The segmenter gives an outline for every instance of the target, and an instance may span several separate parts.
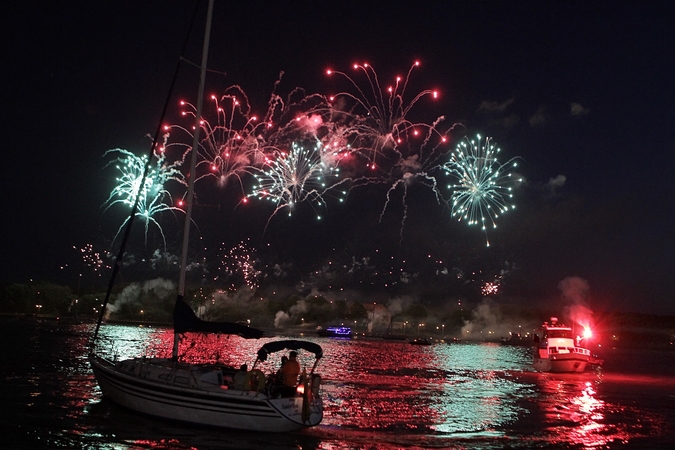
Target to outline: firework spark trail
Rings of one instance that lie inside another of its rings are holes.
[[[451,199],[452,203],[451,215],[465,221],[471,226],[480,223],[486,237],[486,245],[490,245],[487,236],[486,220],[490,222],[493,228],[497,228],[496,219],[510,209],[514,209],[515,205],[509,204],[509,200],[513,197],[512,187],[515,183],[522,182],[522,179],[515,179],[511,172],[505,173],[505,169],[510,163],[514,169],[517,165],[514,158],[504,164],[500,164],[497,159],[497,155],[500,151],[489,137],[482,141],[479,134],[474,141],[466,138],[458,145],[450,160],[443,166],[448,175],[456,176],[458,184],[449,185],[448,188],[453,190]]]
[[[323,125],[324,118],[315,111],[327,111],[325,98],[318,94],[307,95],[303,88],[295,87],[285,99],[276,92],[282,73],[276,83],[267,105],[267,109],[262,116],[253,114],[249,99],[241,87],[237,85],[229,86],[220,99],[212,94],[211,101],[215,104],[216,120],[214,126],[202,117],[200,124],[203,137],[200,142],[198,167],[203,168],[196,181],[208,177],[216,177],[220,186],[224,187],[230,178],[236,178],[244,193],[242,177],[253,174],[256,170],[265,165],[266,161],[284,149],[289,147],[292,141],[302,139],[317,139],[317,128]],[[192,104],[182,101],[181,106],[187,108],[182,112],[183,116],[195,117],[195,109]],[[192,138],[193,134],[191,130],[181,125],[171,125],[167,129],[176,128],[181,130]],[[190,144],[175,142],[168,146],[185,147],[184,154],[190,153]]]
[[[256,265],[260,262],[254,256],[256,250],[250,246],[247,241],[242,241],[228,251],[221,248],[222,256],[218,270],[224,273],[227,279],[231,279],[238,274],[241,275],[246,285],[253,289],[259,286],[259,279],[262,272],[256,269]],[[233,281],[232,286],[236,285]]]
[[[288,208],[289,217],[291,215],[295,206],[299,203],[307,201],[312,207],[320,220],[321,216],[317,211],[326,207],[326,203],[323,197],[327,190],[333,188],[338,184],[330,186],[326,178],[337,178],[339,170],[335,168],[325,166],[321,157],[321,146],[318,142],[314,147],[307,148],[297,143],[293,143],[291,152],[279,152],[274,159],[270,159],[255,177],[257,184],[253,187],[253,191],[247,196],[272,201],[276,206],[268,221],[284,208]]]
[[[265,128],[261,138],[265,141],[266,152],[272,152],[289,147],[291,142],[308,139],[319,140],[320,128],[329,121],[330,108],[325,97],[320,94],[307,94],[303,88],[296,87],[284,99],[275,92],[283,76],[283,72],[275,84],[275,89],[268,102],[267,111],[264,118]]]
[[[100,277],[102,268],[109,268],[111,266],[105,265],[104,261],[100,252],[94,251],[93,244],[86,244],[84,247],[79,249],[75,246],[73,246],[73,249],[78,250],[81,256],[84,266],[92,268],[92,271]],[[110,257],[110,254],[106,254],[106,256]]]
[[[198,149],[199,157],[197,167],[201,169],[197,176],[196,181],[209,177],[215,178],[220,186],[224,187],[232,177],[237,180],[243,192],[243,184],[242,177],[251,173],[251,167],[263,160],[261,139],[257,135],[259,130],[266,125],[260,122],[257,116],[252,114],[248,99],[239,86],[231,86],[220,100],[215,96],[211,96],[216,112],[216,121],[214,126],[202,117],[200,124],[202,138]],[[181,106],[186,108],[181,115],[195,117],[195,109],[193,105],[187,102],[181,101]],[[190,150],[190,145],[179,142],[174,142],[167,147],[185,147],[182,161]],[[179,125],[167,126],[167,130],[174,128],[185,132],[191,139],[194,131]]]
[[[440,116],[431,124],[411,121],[407,117],[412,108],[425,96],[438,97],[438,91],[425,90],[414,96],[410,102],[406,103],[406,91],[413,69],[420,65],[416,61],[410,68],[405,78],[397,76],[393,85],[383,89],[376,71],[368,64],[354,65],[355,69],[362,71],[366,75],[367,88],[360,87],[355,80],[343,72],[327,71],[344,76],[351,84],[357,93],[341,92],[329,98],[334,108],[332,116],[343,124],[339,128],[349,145],[350,151],[366,158],[370,172],[352,180],[353,187],[371,184],[384,184],[389,186],[380,216],[382,222],[395,190],[402,189],[401,201],[403,208],[400,231],[401,241],[408,212],[407,197],[409,187],[416,183],[431,189],[439,205],[443,199],[433,173],[441,169],[444,160],[451,151],[443,145],[448,141],[447,136],[454,128],[456,124],[441,133],[439,127],[446,117]]]
[[[416,152],[405,158],[401,157],[392,168],[387,177],[379,181],[390,185],[386,195],[386,199],[378,221],[382,221],[390,202],[392,194],[400,187],[403,191],[401,201],[403,212],[401,219],[400,238],[401,242],[403,238],[403,232],[407,218],[408,206],[406,201],[409,187],[415,184],[421,185],[427,188],[433,193],[438,204],[445,203],[442,193],[439,189],[435,173],[443,169],[444,160],[451,151],[443,145],[449,140],[444,135],[432,146],[430,142],[443,118],[441,117],[431,125],[423,141],[419,146]],[[457,124],[454,124],[446,133],[451,132]],[[377,182],[369,179],[370,183]]]
[[[395,162],[405,156],[405,152],[402,148],[410,140],[426,134],[426,140],[435,133],[440,139],[444,136],[436,130],[434,125],[419,122],[415,123],[408,119],[408,113],[424,96],[438,97],[438,92],[433,90],[425,90],[415,95],[410,102],[406,104],[406,89],[413,69],[419,66],[419,62],[415,62],[409,69],[406,77],[396,77],[394,85],[383,89],[375,69],[368,64],[355,64],[353,68],[365,73],[368,89],[362,88],[352,77],[341,71],[328,70],[327,75],[338,74],[347,79],[356,92],[340,92],[328,98],[332,108],[332,120],[341,124],[345,129],[342,133],[349,136],[351,150],[365,157],[371,169],[375,169],[381,162],[386,164],[386,158]],[[438,124],[444,118],[440,118],[434,124]]]
[[[497,282],[485,282],[481,288],[481,294],[484,296],[492,295],[496,295],[499,291],[500,284]]]
[[[172,196],[165,186],[166,182],[173,181],[184,185],[184,180],[179,168],[180,161],[170,163],[166,161],[164,151],[165,147],[161,147],[154,152],[154,165],[150,170],[143,186],[141,184],[145,167],[145,160],[129,151],[122,149],[115,149],[107,151],[104,155],[119,154],[116,158],[108,163],[105,167],[115,164],[115,168],[120,174],[116,179],[117,183],[104,203],[104,212],[117,203],[131,208],[140,189],[140,196],[137,210],[135,215],[143,220],[144,224],[146,243],[150,224],[156,225],[161,234],[166,246],[165,235],[155,216],[166,211],[182,211],[181,209],[172,205]],[[115,240],[125,225],[131,218],[127,217],[118,229],[113,240]]]

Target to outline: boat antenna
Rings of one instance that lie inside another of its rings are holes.
[[[194,132],[191,156],[190,172],[188,181],[187,206],[184,223],[183,238],[177,301],[183,301],[185,290],[185,283],[187,263],[187,259],[194,191],[194,185],[197,157],[197,151],[199,143],[199,134],[200,134],[204,92],[206,75],[213,8],[213,0],[209,0],[200,69],[200,80],[198,90]],[[174,330],[174,339],[172,355],[172,360],[177,360],[180,335]]]
[[[165,101],[151,146],[149,150],[142,178],[140,182],[139,186],[145,186],[145,181],[149,173],[150,164],[154,155],[154,151],[159,141],[160,136],[162,132],[164,120],[168,109],[183,60],[183,56],[186,52],[186,50],[198,10],[198,1],[195,6],[189,28],[181,51],[181,55],[176,66],[167,97]],[[115,262],[107,289],[105,298],[100,311],[93,337],[92,344],[96,342],[101,323],[102,323],[115,281],[121,267],[126,247],[137,211],[141,196],[143,195],[142,189],[139,188],[133,205],[130,214]]]

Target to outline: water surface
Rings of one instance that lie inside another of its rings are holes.
[[[187,426],[151,418],[120,408],[103,398],[86,359],[92,324],[71,325],[2,318],[0,335],[4,343],[0,358],[3,407],[0,413],[4,449],[68,448],[119,449],[167,448],[186,449],[245,448],[287,449],[550,448],[675,448],[675,352],[608,349],[603,356],[606,362],[602,369],[576,374],[550,374],[533,372],[528,348],[487,343],[460,343],[417,346],[398,341],[354,340],[306,337],[322,346],[325,352],[318,369],[323,374],[324,420],[319,427],[284,435],[237,432]],[[169,330],[112,325],[102,326],[103,352],[120,357],[169,355],[173,333]],[[186,359],[211,358],[230,364],[253,363],[257,349],[270,339],[244,340],[237,337],[206,336],[181,347]],[[266,371],[275,371],[279,357],[272,357],[262,368]],[[305,357],[300,360],[307,367],[313,358]]]

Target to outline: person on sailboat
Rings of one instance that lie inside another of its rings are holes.
[[[288,362],[288,358],[285,354],[283,357],[282,355],[280,367],[276,373],[275,380],[275,385],[280,386],[284,385],[284,375],[282,371],[283,366]]]
[[[283,375],[283,382],[284,386],[291,387],[295,387],[297,384],[297,379],[300,372],[300,366],[297,360],[297,352],[291,351],[289,354],[289,358],[287,362],[282,366],[280,370]]]
[[[239,390],[248,390],[247,381],[247,364],[242,364],[239,371],[236,372],[234,376],[234,389]]]

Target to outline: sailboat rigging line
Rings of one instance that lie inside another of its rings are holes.
[[[96,341],[98,334],[113,287],[123,259],[126,247],[142,193],[142,189],[145,183],[156,146],[159,140],[163,127],[164,120],[170,103],[179,72],[189,40],[197,15],[199,2],[196,2],[189,28],[181,50],[180,54],[169,89],[160,117],[153,140],[152,144],[149,149],[144,171],[139,187],[121,243],[109,282],[104,301],[101,307],[92,341],[92,348]]]
[[[187,203],[184,225],[178,291],[176,303],[182,302],[185,291],[185,282],[187,267],[187,259],[193,203],[197,156],[197,149],[199,145],[199,137],[201,125],[203,103],[210,39],[212,19],[213,7],[214,0],[209,0],[207,13],[207,17],[202,50],[202,59],[200,69],[200,80],[198,89],[196,113],[195,116],[195,128],[191,156],[190,173],[188,185],[188,190],[186,199]],[[180,336],[174,329],[174,338],[172,354],[172,359],[177,361]]]
[[[216,69],[206,69],[207,73],[212,73],[220,75],[227,76],[227,72],[215,70]],[[192,66],[196,68],[200,68],[200,65],[189,60],[184,58],[180,58],[183,59],[181,60]]]

